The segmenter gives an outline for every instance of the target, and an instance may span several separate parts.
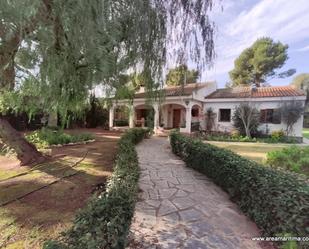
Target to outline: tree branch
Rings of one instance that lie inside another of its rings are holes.
[[[24,27],[20,27],[8,40],[2,40],[2,44],[0,47],[0,88],[6,88],[10,89],[14,88],[15,82],[15,57],[18,50],[22,41],[25,37],[33,32],[37,27],[39,21],[48,21],[51,15],[50,0],[42,0],[43,4],[39,8],[37,12],[29,21]],[[1,21],[0,30],[1,32],[5,31],[5,27]]]

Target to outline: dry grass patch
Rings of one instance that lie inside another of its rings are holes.
[[[209,143],[219,147],[228,149],[244,157],[255,161],[259,163],[263,163],[266,159],[266,155],[268,152],[278,150],[291,146],[292,145],[286,144],[273,144],[261,143],[257,143],[243,142],[245,143],[237,142],[223,142],[211,141],[207,141],[207,143]]]

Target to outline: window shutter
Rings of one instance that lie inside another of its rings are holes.
[[[262,109],[261,111],[260,109],[260,122],[262,123],[266,123],[266,119],[267,111],[266,109]]]
[[[280,124],[281,122],[281,113],[280,109],[274,109],[273,116],[273,123],[276,124]]]
[[[266,116],[267,114],[266,121],[268,123],[273,123],[273,114],[274,110],[272,109],[267,109],[267,113]]]

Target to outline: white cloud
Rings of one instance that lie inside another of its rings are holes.
[[[276,40],[286,43],[290,46],[309,38],[309,0],[303,0],[292,1],[282,0],[262,0],[253,5],[251,0],[242,1],[241,3],[237,1],[232,4],[230,0],[227,0],[228,6],[228,10],[221,12],[216,11],[212,16],[217,23],[218,29],[218,36],[216,40],[216,51],[218,56],[216,61],[214,69],[206,75],[213,75],[214,79],[218,74],[224,74],[233,68],[233,62],[237,57],[245,48],[250,46],[256,39],[264,36],[268,36]],[[299,51],[305,51],[309,50],[309,46],[307,46]],[[223,6],[225,5],[225,1],[223,1]]]
[[[306,46],[302,48],[295,50],[299,52],[309,51],[309,45],[307,46]]]

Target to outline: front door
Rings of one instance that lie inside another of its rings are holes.
[[[179,109],[174,109],[173,112],[173,128],[180,128],[180,124],[181,110]]]

